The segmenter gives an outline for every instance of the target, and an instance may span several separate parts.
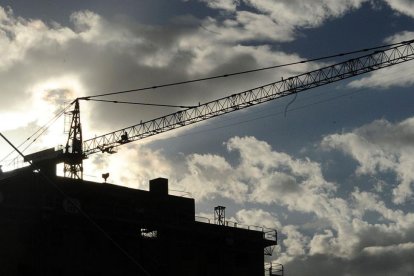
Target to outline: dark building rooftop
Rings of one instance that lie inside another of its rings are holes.
[[[0,275],[180,275],[264,275],[264,252],[276,244],[276,230],[271,230],[243,228],[236,224],[222,223],[217,224],[195,221],[194,199],[170,195],[168,191],[168,180],[161,178],[150,180],[149,191],[139,190],[108,184],[41,175],[27,168],[16,172],[3,174],[0,183]]]

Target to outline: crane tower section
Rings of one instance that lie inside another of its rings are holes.
[[[83,159],[85,159],[85,155],[83,153],[82,143],[83,144],[82,130],[80,118],[80,114],[79,101],[76,99],[74,109],[68,113],[71,117],[71,121],[68,138],[65,148],[64,155],[64,173],[65,177],[77,179],[83,179]]]

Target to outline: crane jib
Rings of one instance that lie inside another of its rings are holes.
[[[286,96],[349,78],[398,64],[414,59],[414,53],[413,40],[406,43],[386,50],[377,51],[363,56],[328,66],[251,89],[212,101],[203,104],[144,122],[84,141],[83,144],[83,151],[86,156],[97,152],[112,151],[113,148],[126,143],[146,138],[161,133],[199,122],[207,119],[215,117]]]

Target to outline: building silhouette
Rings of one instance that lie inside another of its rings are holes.
[[[108,275],[247,275],[264,275],[264,253],[270,254],[277,241],[276,230],[242,226],[225,220],[224,206],[215,207],[215,221],[195,217],[194,199],[170,195],[168,191],[168,180],[163,178],[151,180],[149,184],[149,191],[133,189],[110,184],[58,177],[53,173],[45,174],[48,170],[37,171],[30,168],[23,168],[0,175],[0,275],[52,275],[56,276],[77,275],[87,276]]]

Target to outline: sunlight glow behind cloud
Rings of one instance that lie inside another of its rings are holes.
[[[234,211],[232,217],[243,223],[277,227],[281,236],[276,258],[290,268],[292,275],[328,275],[340,267],[342,275],[391,275],[386,270],[378,272],[375,264],[383,264],[387,258],[393,261],[388,268],[401,273],[401,266],[412,274],[414,215],[411,209],[414,191],[413,135],[414,119],[405,117],[397,122],[383,119],[360,123],[356,117],[371,112],[372,105],[354,113],[355,100],[346,114],[336,114],[338,105],[332,104],[332,113],[327,112],[313,121],[308,119],[320,111],[314,109],[302,114],[294,127],[289,124],[294,120],[288,117],[277,122],[284,127],[286,139],[300,141],[302,152],[280,149],[284,139],[273,135],[265,123],[256,138],[250,133],[185,137],[175,144],[167,139],[178,135],[174,132],[157,136],[135,144],[123,145],[115,155],[94,155],[85,161],[85,179],[102,182],[101,173],[110,172],[109,182],[130,187],[146,189],[150,178],[169,177],[170,188],[190,193],[202,207],[224,201]],[[306,38],[308,30],[316,31],[335,20],[340,20],[363,6],[374,2],[361,0],[298,0],[294,1],[236,0],[217,1],[191,0],[213,12],[195,16],[187,14],[169,19],[168,24],[144,24],[132,17],[104,16],[93,10],[80,10],[72,13],[66,24],[44,20],[24,18],[5,8],[0,8],[0,47],[7,55],[0,61],[1,107],[1,131],[11,131],[16,141],[48,121],[64,103],[77,97],[196,78],[297,61],[310,54],[288,48],[300,37]],[[221,82],[212,82],[122,96],[124,100],[189,105],[217,98],[317,68],[319,64],[312,63]],[[174,111],[143,107],[119,106],[81,102],[82,125],[86,139]],[[378,72],[360,78],[339,89],[412,87],[413,65],[408,64]],[[61,119],[30,150],[49,148],[66,142]],[[399,0],[375,1],[379,7],[388,5],[399,15],[414,16],[414,7],[409,1]],[[387,43],[414,38],[412,30],[400,30],[383,40]],[[349,115],[351,128],[341,130],[335,126]],[[204,145],[214,140],[217,148],[212,149]],[[196,150],[189,145],[199,138]],[[309,136],[313,129],[319,131],[316,136]],[[329,167],[330,162],[341,168]],[[345,156],[349,159],[334,162]],[[363,263],[374,264],[369,268]],[[158,140],[156,150],[153,142]]]

